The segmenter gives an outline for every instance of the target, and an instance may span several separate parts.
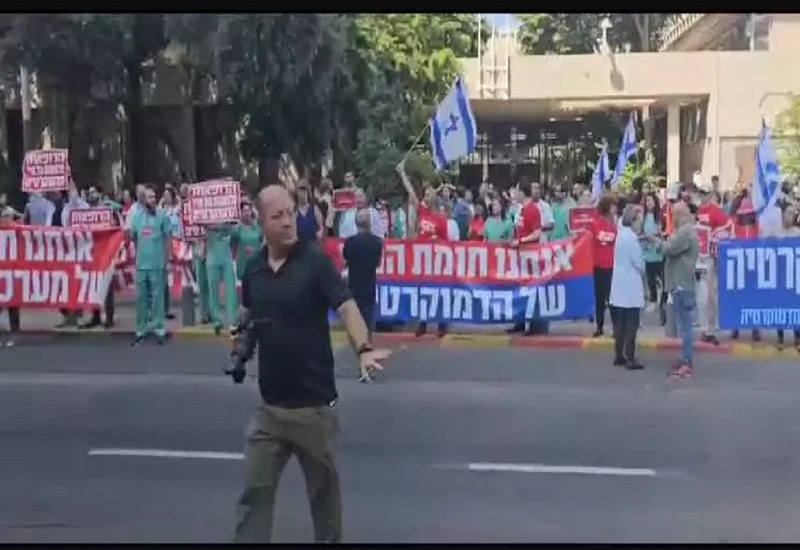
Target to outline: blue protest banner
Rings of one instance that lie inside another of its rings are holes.
[[[726,330],[743,329],[791,329],[800,327],[800,238],[779,239],[768,239],[719,241],[719,327]]]

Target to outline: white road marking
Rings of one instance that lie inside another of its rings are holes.
[[[474,472],[491,472],[537,474],[560,474],[629,477],[656,477],[660,475],[656,470],[648,468],[630,468],[599,466],[561,465],[552,465],[529,463],[469,463],[457,465],[438,465],[447,469],[459,469]],[[244,459],[244,453],[206,451],[195,451],[160,449],[110,448],[95,448],[88,451],[88,456],[99,457],[129,457],[179,459],[200,459],[211,460],[240,461]]]
[[[594,466],[567,465],[526,464],[514,463],[470,463],[465,466],[468,471],[477,472],[495,472],[541,474],[562,474],[631,477],[658,477],[658,471],[648,468],[629,468]]]
[[[204,451],[190,451],[158,449],[134,449],[112,448],[96,448],[88,451],[88,456],[125,457],[161,458],[178,459],[199,459],[236,461],[244,459],[244,455],[239,453]]]

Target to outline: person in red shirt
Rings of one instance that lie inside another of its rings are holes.
[[[700,185],[699,189],[700,204],[697,210],[697,223],[710,229],[711,244],[710,242],[711,256],[705,263],[705,269],[701,271],[699,282],[707,285],[707,303],[699,304],[700,322],[702,333],[701,340],[719,346],[719,341],[715,334],[717,322],[718,305],[717,301],[718,269],[716,259],[716,238],[725,231],[730,229],[732,224],[729,218],[718,204],[713,201],[712,187],[708,185]]]
[[[731,217],[734,238],[739,239],[758,239],[758,231],[757,216],[751,200],[748,196],[748,191],[746,188],[741,190],[739,194],[732,200],[731,210],[734,214]],[[759,329],[753,329],[751,332],[753,342],[760,342],[761,338]],[[739,337],[739,330],[733,330],[730,337],[736,341]]]
[[[532,184],[523,182],[519,185],[519,190],[522,195],[522,208],[519,221],[515,229],[514,239],[508,244],[512,247],[540,242],[543,234],[542,227],[541,211],[537,203],[533,201]],[[513,327],[507,332],[512,333],[519,333],[524,332],[525,336],[531,336],[536,334],[539,323],[534,319],[526,320],[529,321],[527,331],[525,328],[525,321],[524,319],[515,323]]]
[[[598,337],[604,334],[605,313],[609,297],[613,270],[614,249],[617,233],[617,225],[615,220],[616,212],[616,204],[611,197],[606,196],[601,198],[598,204],[598,216],[590,229],[593,239],[594,275],[595,297],[595,316],[596,330],[592,337]]]
[[[470,225],[469,240],[480,241],[484,241],[485,217],[483,204],[477,203],[474,206],[474,216]]]
[[[436,203],[436,191],[430,187],[425,189],[422,201],[420,201],[405,171],[404,162],[402,162],[396,167],[409,198],[409,204],[417,210],[418,227],[417,240],[426,241],[448,241],[448,219],[438,211]],[[415,333],[417,337],[424,335],[428,329],[426,321],[420,321]],[[447,332],[447,322],[438,322],[438,337],[443,337]]]

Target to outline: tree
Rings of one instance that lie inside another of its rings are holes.
[[[287,153],[296,161],[310,163],[319,161],[331,143],[333,130],[328,110],[332,102],[335,79],[346,50],[347,17],[335,14],[238,14],[225,17],[225,36],[220,46],[218,81],[236,117],[241,131],[240,148],[245,159],[259,162],[259,172],[262,183],[277,181],[279,161],[282,154]]]
[[[161,54],[168,43],[164,15],[143,13],[124,15],[67,14],[63,15],[6,15],[0,25],[0,64],[6,72],[6,82],[11,81],[20,64],[25,64],[35,73],[41,88],[59,99],[66,112],[68,141],[71,148],[71,136],[84,108],[93,104],[121,105],[128,124],[131,145],[128,152],[131,160],[127,176],[134,181],[146,181],[146,169],[142,157],[143,143],[153,132],[153,127],[147,124],[143,111],[143,87],[145,67],[150,64]],[[161,132],[161,140],[170,140]],[[102,88],[106,93],[96,94]]]
[[[775,138],[780,165],[783,176],[796,180],[800,177],[800,97],[793,96],[787,108],[778,115],[776,122]]]
[[[356,18],[356,38],[361,91],[366,90],[358,104],[357,137],[352,163],[358,170],[362,184],[374,195],[387,195],[399,184],[394,168],[425,128],[438,103],[453,85],[460,71],[458,58],[477,55],[478,19],[472,14],[391,14],[387,15],[361,15]],[[430,155],[424,146],[409,155],[407,164],[410,177],[418,181],[434,181],[440,177],[434,173]],[[428,141],[423,134],[422,145]]]
[[[517,15],[520,22],[518,38],[524,52],[533,55],[556,54],[589,54],[594,52],[602,36],[601,23],[604,18],[608,17],[612,25],[608,33],[608,41],[613,50],[617,51],[623,48],[625,44],[630,44],[632,52],[644,52],[653,51],[658,44],[670,14],[590,13],[567,14],[535,13]]]

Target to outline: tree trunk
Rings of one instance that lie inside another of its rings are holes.
[[[130,162],[128,173],[133,184],[144,183],[143,148],[144,143],[143,130],[142,84],[141,82],[142,74],[138,61],[126,62],[127,81],[127,92],[123,105],[128,121],[128,128],[130,139],[128,146]]]
[[[281,183],[280,178],[280,158],[275,158],[263,157],[259,159],[258,169],[259,173],[259,182],[261,188],[267,185]]]
[[[639,35],[641,51],[646,53],[650,51],[650,19],[649,14],[632,14],[633,19],[638,35]]]

